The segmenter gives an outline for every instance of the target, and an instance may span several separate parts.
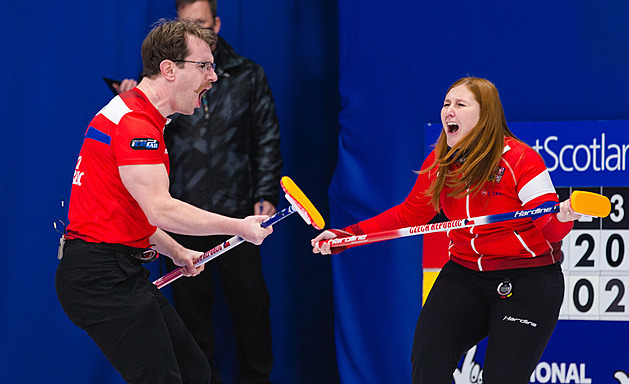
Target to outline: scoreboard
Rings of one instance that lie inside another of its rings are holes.
[[[629,321],[629,201],[629,121],[585,121],[581,122],[529,122],[508,124],[513,133],[539,152],[544,159],[561,201],[568,198],[572,190],[584,190],[606,195],[610,200],[613,209],[607,219],[584,217],[575,223],[572,231],[563,241],[562,247],[563,259],[562,264],[566,289],[560,315],[560,320],[582,320]]]
[[[557,189],[561,202],[568,197],[572,189],[585,190],[605,195],[610,199],[612,206],[611,214],[605,218],[583,217],[574,223],[574,228],[562,243],[563,262],[562,267],[564,273],[566,289],[559,319],[574,320],[596,320],[629,321],[629,213],[626,206],[629,201],[629,187],[559,187]]]

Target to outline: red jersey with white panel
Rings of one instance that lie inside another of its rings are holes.
[[[450,259],[468,268],[482,271],[539,266],[553,264],[561,259],[560,242],[572,228],[572,222],[562,223],[556,219],[556,214],[548,214],[534,220],[527,218],[448,231]],[[524,143],[507,136],[503,155],[495,174],[486,182],[479,193],[460,198],[446,197],[450,189],[445,189],[440,198],[442,209],[449,220],[469,218],[534,208],[545,202],[557,202],[558,198],[546,167],[540,155]],[[354,234],[370,233],[426,224],[437,214],[425,193],[434,180],[436,168],[428,172],[419,174],[414,187],[403,203],[388,210],[375,217],[351,226],[345,229]],[[426,169],[434,162],[435,154],[433,150],[422,165],[422,170]]]
[[[121,180],[118,167],[128,165],[155,164],[163,164],[169,173],[169,160],[163,138],[163,130],[167,120],[159,112],[139,89],[135,88],[112,99],[91,121],[86,131],[85,138],[77,162],[74,175],[69,208],[69,223],[66,238],[71,239],[78,238],[90,242],[99,242],[121,244],[138,248],[144,248],[150,245],[149,238],[156,232],[156,227],[151,225],[143,211],[124,186]]]

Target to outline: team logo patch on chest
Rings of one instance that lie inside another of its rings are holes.
[[[135,150],[157,150],[159,147],[159,143],[156,139],[148,138],[137,138],[131,140],[130,147]]]
[[[488,181],[498,183],[500,182],[504,175],[505,169],[504,167],[498,167],[498,168],[495,174],[491,175],[488,179]]]

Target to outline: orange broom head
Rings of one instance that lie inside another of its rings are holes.
[[[599,194],[585,191],[573,191],[570,200],[572,208],[577,213],[603,218],[609,215],[611,211],[611,203],[607,197]]]
[[[319,230],[323,229],[325,227],[325,223],[319,212],[305,195],[289,177],[285,176],[281,178],[280,183],[287,199],[304,220],[315,228]]]

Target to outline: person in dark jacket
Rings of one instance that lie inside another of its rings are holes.
[[[203,96],[201,108],[197,108],[193,115],[174,115],[166,132],[165,139],[171,162],[170,191],[173,196],[201,208],[238,218],[256,214],[274,215],[279,199],[279,183],[282,165],[279,126],[272,94],[265,74],[261,66],[246,58],[238,55],[224,39],[220,37],[213,52],[217,66],[218,80],[212,89]],[[214,293],[211,269],[217,269],[225,299],[232,316],[239,364],[239,383],[269,383],[272,364],[271,325],[269,312],[270,298],[262,271],[259,247],[248,243],[244,243],[206,265],[208,271],[197,278],[177,280],[172,286],[175,307],[208,359],[213,370],[212,383],[222,383],[214,362],[214,332],[212,318]],[[216,17],[216,0],[176,0],[176,6],[179,18],[190,19],[218,33],[220,29],[220,18]],[[206,251],[228,239],[224,236],[193,237],[173,235],[181,244],[195,250]],[[172,263],[168,263],[169,271],[177,267]]]
[[[273,215],[279,200],[279,184],[282,164],[280,145],[279,123],[271,90],[262,67],[251,60],[238,55],[220,35],[216,46],[212,47],[218,78],[211,90],[203,95],[200,108],[196,108],[193,115],[173,115],[164,137],[170,159],[170,192],[172,196],[203,209],[234,217],[243,218],[252,214]],[[206,265],[207,272],[195,279],[180,279],[172,284],[173,300],[177,311],[204,352],[212,368],[212,384],[222,383],[214,362],[214,331],[212,319],[214,297],[213,268],[217,269],[226,302],[232,315],[240,370],[239,383],[269,383],[272,364],[271,327],[269,311],[270,299],[262,271],[259,247],[248,243],[244,243]],[[175,4],[179,18],[192,20],[216,33],[220,31],[221,21],[216,15],[217,0],[176,0]],[[227,236],[212,236],[200,237],[171,234],[181,244],[191,249],[204,252],[227,240]],[[132,79],[125,79],[118,87],[120,93],[134,87],[138,83]],[[169,271],[178,268],[171,262],[166,261]]]

